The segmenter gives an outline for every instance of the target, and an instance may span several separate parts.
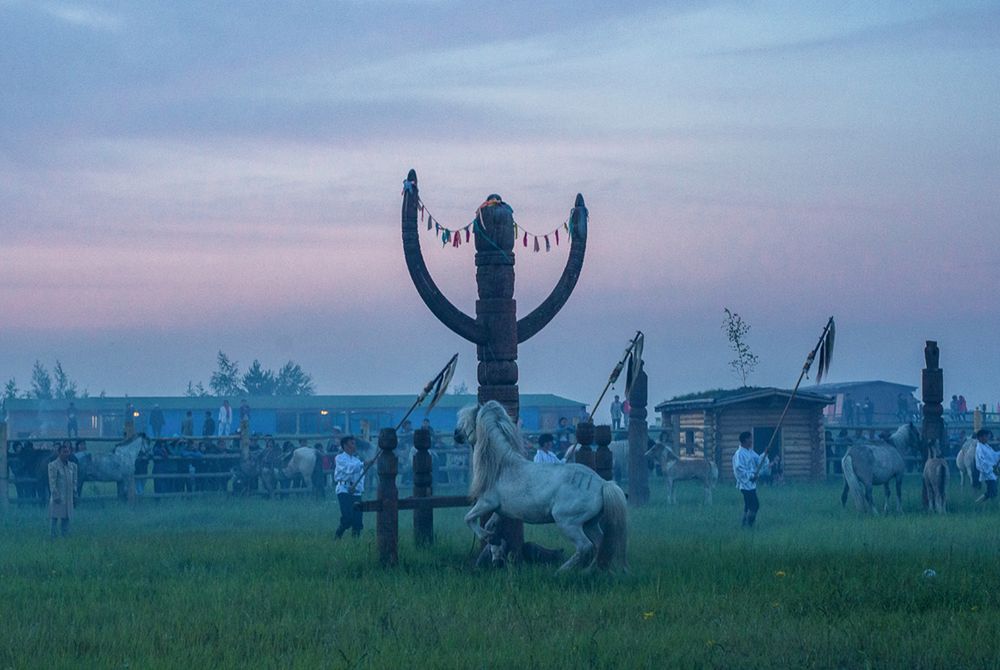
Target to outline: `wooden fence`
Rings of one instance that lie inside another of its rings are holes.
[[[165,458],[148,458],[155,471],[133,474],[125,485],[128,502],[133,504],[142,499],[189,497],[222,493],[229,493],[228,483],[233,477],[233,468],[251,455],[251,443],[273,440],[279,444],[286,441],[298,445],[302,440],[310,445],[332,439],[328,434],[301,434],[249,436],[245,432],[227,437],[201,436],[148,438],[155,443],[227,443],[233,447],[222,453],[173,454]],[[6,424],[0,422],[0,509],[6,511],[12,502],[10,484],[37,484],[37,479],[27,477],[11,478],[8,460],[9,446],[6,436]],[[453,463],[455,454],[466,454],[468,450],[444,447],[433,449],[433,454],[445,457],[447,463],[440,469],[450,480],[463,479],[467,469]],[[136,482],[153,482],[182,482],[184,491],[149,491],[137,496]],[[215,471],[203,472],[155,472],[156,464],[166,462],[172,464],[174,468],[207,463]],[[77,438],[59,437],[22,438],[16,442],[30,442],[35,445],[52,445],[41,448],[53,451],[55,443],[76,442]],[[312,492],[312,486],[279,488],[274,493],[283,496]],[[121,438],[79,438],[88,445],[121,443]],[[118,495],[87,495],[84,501],[115,500]],[[14,504],[39,504],[39,498],[13,498]],[[329,477],[334,470],[324,467],[324,477]]]

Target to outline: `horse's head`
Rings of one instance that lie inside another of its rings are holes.
[[[470,405],[458,410],[456,421],[456,427],[454,433],[454,440],[456,444],[464,444],[468,443],[473,448],[475,441],[476,421],[480,406],[478,405]]]

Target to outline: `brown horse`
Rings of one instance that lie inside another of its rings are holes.
[[[938,450],[932,447],[923,470],[923,489],[922,496],[925,508],[929,511],[942,514],[946,512],[946,490],[949,474],[947,462],[941,458]]]
[[[666,486],[669,503],[676,503],[674,484],[678,481],[693,480],[700,483],[704,491],[704,501],[706,505],[712,505],[712,491],[718,480],[718,469],[715,463],[703,458],[679,458],[671,448],[661,443],[656,443],[646,451],[646,457],[658,457]]]

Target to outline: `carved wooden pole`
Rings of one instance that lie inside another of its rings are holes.
[[[378,440],[379,452],[377,466],[378,478],[377,497],[380,505],[376,514],[376,534],[377,546],[380,562],[385,566],[397,565],[398,559],[398,490],[396,484],[398,469],[398,461],[395,453],[397,438],[394,428],[381,429]]]
[[[611,425],[599,425],[594,428],[594,435],[597,446],[594,458],[594,469],[602,478],[609,481],[613,479],[614,473],[613,460],[613,455],[609,448],[612,438]]]
[[[8,456],[7,422],[0,422],[0,509],[6,514],[9,509],[9,479]]]
[[[947,446],[947,441],[945,427],[943,419],[943,401],[944,397],[943,380],[943,371],[939,366],[939,349],[936,341],[926,341],[925,350],[925,367],[922,372],[922,398],[924,405],[923,411],[922,436],[925,445],[930,445],[936,440],[939,448],[943,451]]]
[[[647,503],[650,495],[645,455],[648,442],[647,410],[648,394],[648,378],[643,365],[640,361],[640,371],[631,387],[629,399],[630,407],[628,431],[629,449],[629,505],[640,506]],[[674,448],[679,455],[679,446],[675,443]]]
[[[474,225],[476,278],[478,293],[475,319],[459,310],[438,289],[426,266],[420,247],[418,220],[421,207],[416,173],[411,169],[404,183],[401,218],[404,255],[410,276],[421,298],[436,317],[456,334],[477,345],[479,403],[495,400],[503,404],[514,421],[518,420],[519,406],[517,348],[547,325],[564,305],[573,291],[583,266],[587,235],[587,212],[582,195],[578,194],[569,221],[570,250],[563,273],[551,293],[537,308],[521,319],[517,319],[514,295],[514,232],[513,210],[496,194],[490,195],[477,212]],[[523,544],[523,529],[520,523],[504,520],[500,532],[514,556],[519,555]]]
[[[413,497],[429,497],[433,495],[432,457],[429,451],[431,444],[430,430],[425,429],[416,429],[413,434],[413,442],[416,452],[413,457]],[[433,544],[433,508],[424,506],[414,508],[413,515],[414,536],[415,542],[418,546]]]
[[[574,455],[575,462],[586,466],[595,470],[595,455],[593,447],[595,436],[595,428],[593,422],[581,421],[576,428],[576,440],[579,445]]]

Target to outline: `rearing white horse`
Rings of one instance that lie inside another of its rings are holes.
[[[624,492],[612,481],[605,481],[588,467],[577,464],[532,463],[522,452],[519,431],[502,405],[490,400],[481,407],[469,406],[459,411],[456,433],[467,439],[472,449],[473,471],[469,494],[478,500],[465,516],[465,521],[476,536],[485,541],[491,533],[480,525],[480,520],[495,514],[533,524],[555,523],[563,534],[574,544],[576,551],[558,570],[565,571],[579,564],[588,567],[593,563],[604,569],[611,569],[616,564],[627,571],[627,507]]]

